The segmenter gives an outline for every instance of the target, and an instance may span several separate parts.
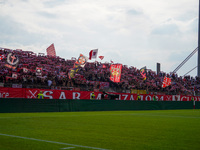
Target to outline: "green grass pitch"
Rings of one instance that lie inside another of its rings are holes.
[[[155,110],[150,111],[115,111],[81,112],[31,113],[0,113],[0,150],[61,150],[65,149],[72,150],[88,150],[92,149],[103,150],[200,150],[200,110]]]

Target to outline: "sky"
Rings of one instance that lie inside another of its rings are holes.
[[[73,57],[79,58],[80,53],[88,57],[91,49],[98,49],[98,56],[104,56],[103,60],[97,59],[95,60],[103,63],[112,61],[115,63],[120,63],[129,67],[133,66],[139,69],[145,66],[149,69],[156,71],[156,63],[161,63],[161,71],[168,73],[172,72],[190,53],[197,48],[198,42],[198,13],[199,1],[197,0],[133,0],[0,0],[0,48],[21,49],[25,51],[31,51],[35,53],[46,53],[46,48],[53,43],[55,47],[57,56],[66,59],[70,59]],[[177,72],[178,76],[182,76],[197,66],[197,53]],[[197,69],[195,69],[187,75],[197,76]],[[92,59],[90,62],[96,61]]]

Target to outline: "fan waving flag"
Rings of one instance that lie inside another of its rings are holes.
[[[56,52],[55,49],[54,44],[52,44],[45,50],[47,51],[47,55],[52,56],[56,57],[54,56],[56,56]]]
[[[87,57],[82,54],[81,53],[78,59],[74,64],[73,68],[71,68],[68,74],[69,79],[70,79],[74,78],[76,73],[79,71],[80,67],[84,67],[88,60],[88,57]]]
[[[94,49],[90,51],[89,54],[89,60],[93,59],[91,58],[96,58],[98,53],[98,49]]]
[[[164,88],[170,85],[171,85],[171,78],[169,78],[165,76],[162,84],[162,88]]]

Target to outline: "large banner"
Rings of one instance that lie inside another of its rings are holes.
[[[145,80],[146,80],[147,77],[146,66],[140,69],[140,73],[144,81]]]
[[[110,66],[110,80],[114,82],[120,82],[121,76],[122,64],[114,64]]]
[[[9,53],[7,57],[6,62],[4,66],[5,66],[14,70],[15,69],[17,68],[19,61],[19,59],[15,54]]]
[[[78,91],[58,90],[43,89],[23,88],[8,88],[0,87],[0,98],[24,98],[33,99],[37,98],[37,94],[41,91],[43,92],[45,100],[46,99],[90,99],[90,94],[93,92],[89,91]],[[156,96],[159,101],[191,101],[192,96],[176,95],[158,95]],[[136,100],[137,98],[137,94],[125,93],[108,93],[111,94],[118,94],[119,96],[120,97],[115,100]],[[141,94],[141,100],[144,101],[152,101],[153,99],[153,95],[149,94]],[[96,96],[96,99],[99,100],[101,99],[102,92],[94,92]],[[195,96],[194,99],[196,101],[200,101],[200,97]]]

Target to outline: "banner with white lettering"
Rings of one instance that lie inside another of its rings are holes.
[[[43,89],[23,88],[14,88],[0,87],[0,98],[22,98],[35,99],[37,98],[37,94],[41,91],[43,92],[45,100],[46,99],[90,99],[90,97],[91,91],[78,91],[58,90]],[[157,99],[160,101],[191,101],[192,96],[176,95],[156,95]],[[120,97],[115,100],[136,100],[137,98],[137,94],[125,93],[108,93],[111,94],[116,94]],[[153,101],[153,95],[149,94],[141,94],[141,101]],[[96,98],[100,100],[102,92],[95,92]],[[200,101],[200,97],[195,96],[194,99],[196,101]]]

